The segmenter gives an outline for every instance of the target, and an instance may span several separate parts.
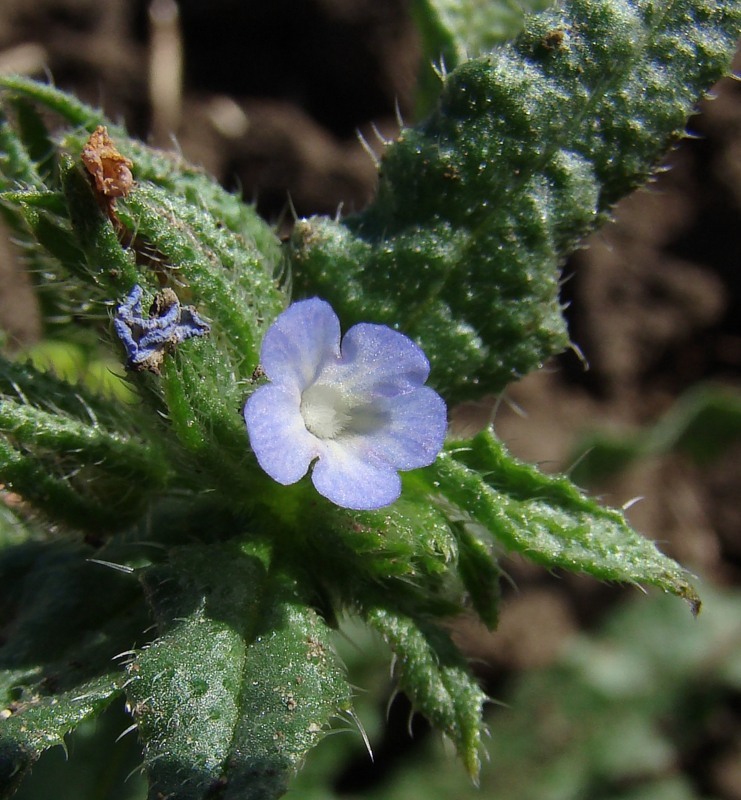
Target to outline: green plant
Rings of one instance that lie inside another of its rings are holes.
[[[549,477],[511,457],[489,430],[468,441],[449,441],[432,465],[403,473],[401,498],[386,507],[355,510],[324,500],[306,478],[285,487],[264,474],[250,448],[241,410],[263,381],[258,369],[263,338],[291,298],[318,295],[331,302],[345,326],[368,321],[401,330],[421,345],[432,367],[428,383],[450,403],[496,391],[569,345],[558,297],[559,264],[621,196],[648,180],[662,155],[679,137],[699,95],[726,72],[741,22],[741,3],[731,0],[575,0],[528,18],[516,40],[440,74],[440,100],[423,123],[403,131],[384,156],[377,199],[366,211],[343,220],[302,219],[285,247],[251,208],[176,157],[147,148],[109,124],[110,144],[101,140],[102,115],[52,87],[17,78],[1,78],[0,206],[33,275],[51,339],[95,347],[129,367],[126,379],[138,402],[96,392],[17,361],[0,361],[0,478],[4,485],[0,596],[7,627],[1,658],[0,787],[8,797],[40,753],[123,697],[139,733],[152,798],[277,798],[333,719],[352,710],[352,693],[328,640],[339,612],[350,611],[386,638],[397,658],[400,684],[419,711],[453,741],[469,774],[479,773],[484,696],[442,623],[465,606],[496,626],[500,555],[516,551],[542,565],[586,572],[602,579],[652,585],[699,605],[688,574],[630,528],[621,515],[586,497],[565,477]],[[466,24],[449,29],[436,3],[418,4],[459,55],[465,46]],[[44,121],[50,111],[62,118],[62,129],[51,135]],[[92,165],[90,148],[106,162],[99,174]]]

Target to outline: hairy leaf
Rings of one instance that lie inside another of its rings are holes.
[[[464,587],[468,594],[472,607],[486,625],[492,629],[496,628],[498,621],[501,571],[489,546],[483,540],[489,536],[480,525],[471,525],[464,514],[463,519],[451,522],[458,543],[459,555],[457,567]]]
[[[91,547],[62,542],[49,544],[31,539],[25,542],[7,544],[0,554],[0,609],[3,621],[3,643],[0,653],[0,788],[11,793],[25,772],[46,748],[63,744],[64,735],[86,719],[99,715],[120,692],[125,677],[111,659],[132,646],[147,623],[139,585],[131,576],[88,561],[94,552]]]
[[[271,322],[283,307],[285,301],[276,288],[275,276],[278,265],[267,260],[251,241],[224,228],[215,217],[204,214],[203,209],[184,199],[172,196],[167,190],[152,186],[142,186],[129,197],[121,217],[158,256],[160,263],[158,267],[165,274],[170,273],[189,287],[198,305],[209,318],[216,320],[228,346],[240,353],[250,372],[257,366],[257,354],[266,323]]]
[[[653,585],[684,598],[696,613],[700,603],[689,574],[629,526],[621,512],[603,507],[583,494],[568,478],[547,476],[535,468],[514,459],[488,430],[471,440],[450,444],[449,448],[430,469],[441,493],[472,520],[485,527],[499,544],[542,565],[585,572],[601,579]]]
[[[87,719],[98,716],[121,692],[122,677],[121,673],[112,673],[80,685],[69,691],[35,697],[23,701],[13,702],[0,713],[8,715],[0,724],[0,798],[11,797],[27,771],[38,758],[43,751],[55,746],[65,747],[64,736]]]
[[[146,502],[167,484],[170,471],[157,448],[144,442],[136,433],[119,431],[125,416],[112,405],[98,398],[88,397],[85,392],[28,366],[13,364],[0,358],[0,481],[54,520],[82,529],[100,531],[121,527],[138,516]],[[126,428],[133,428],[133,420],[127,420]]]
[[[399,669],[399,684],[409,697],[414,707],[451,739],[472,778],[476,779],[480,768],[479,754],[482,730],[481,709],[487,698],[472,676],[462,656],[445,632],[436,625],[418,622],[382,609],[375,609],[368,612],[367,619],[387,640],[395,653]]]
[[[0,79],[8,108],[18,110],[15,128],[6,120],[0,131],[6,133],[27,170],[22,174],[10,171],[4,199],[35,274],[47,319],[57,321],[56,335],[78,340],[81,329],[110,341],[119,360],[127,363],[129,355],[115,338],[110,319],[137,283],[143,288],[143,303],[150,304],[163,286],[173,289],[184,306],[192,305],[210,324],[210,335],[174,346],[165,345],[158,377],[132,369],[131,382],[169,425],[150,426],[150,433],[166,438],[163,445],[180,469],[181,485],[215,489],[232,498],[250,495],[250,480],[257,468],[248,457],[247,437],[240,411],[252,385],[248,379],[257,365],[263,332],[287,303],[280,284],[284,267],[280,243],[271,229],[248,207],[216,185],[208,176],[174,157],[130,141],[122,130],[111,125],[112,142],[133,162],[132,171],[137,181],[126,198],[119,198],[115,207],[101,203],[79,158],[90,134],[103,120],[100,113],[50,87],[19,78]],[[36,497],[49,497],[48,507],[68,500],[65,477],[47,473],[30,452],[14,450],[10,440],[6,457],[16,481],[39,487]],[[59,114],[76,128],[62,137],[55,160],[59,170],[45,169],[49,158],[31,124],[20,124],[29,116],[30,102]],[[36,175],[38,166],[48,176],[48,187]],[[183,448],[198,465],[181,461]],[[96,508],[89,518],[100,517],[105,508]],[[135,486],[152,484],[145,480],[133,480]]]
[[[398,608],[409,614],[449,615],[460,609],[460,588],[451,584],[451,574],[458,557],[457,537],[444,513],[430,502],[426,487],[411,487],[391,506],[373,511],[354,511],[340,508],[319,497],[308,477],[293,486],[285,487],[268,480],[244,500],[253,504],[252,512],[261,521],[257,527],[266,531],[286,572],[300,576],[301,582],[310,589],[328,620],[340,609],[376,605],[392,595]]]
[[[405,129],[384,155],[377,199],[368,210],[341,223],[317,218],[298,223],[293,239],[294,281],[302,293],[318,293],[331,301],[346,324],[370,318],[402,329],[421,343],[433,366],[431,382],[452,400],[498,390],[569,344],[558,297],[560,263],[580,239],[605,218],[610,206],[649,177],[658,160],[681,134],[698,97],[727,71],[741,24],[741,4],[736,0],[611,0],[568,0],[557,9],[529,18],[525,32],[513,43],[458,67],[445,79],[437,109],[417,128]]]
[[[262,559],[233,545],[183,547],[173,551],[168,565],[145,571],[144,580],[162,634],[130,663],[127,695],[145,747],[145,763],[150,778],[152,799],[171,794],[180,798],[210,798],[217,792],[227,800],[268,799],[283,795],[289,779],[310,747],[321,737],[330,719],[349,706],[349,689],[329,647],[325,624],[296,594],[292,586],[281,577],[267,572]]]

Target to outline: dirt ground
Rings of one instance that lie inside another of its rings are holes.
[[[271,222],[287,216],[288,196],[299,215],[359,209],[373,196],[376,167],[355,136],[358,129],[372,142],[371,123],[385,136],[395,135],[397,115],[412,120],[413,92],[421,50],[404,0],[281,0],[257,4],[242,0],[182,0],[177,8],[171,0],[5,0],[0,7],[0,69],[43,77],[47,70],[56,84],[103,108],[140,138],[180,149],[187,158],[203,166],[229,188],[239,188]],[[458,424],[483,423],[493,417],[497,432],[517,455],[553,470],[569,468],[584,429],[623,431],[654,422],[691,386],[703,382],[741,388],[741,85],[728,79],[720,83],[689,126],[696,136],[681,143],[654,184],[618,205],[614,222],[595,235],[565,267],[563,292],[571,333],[590,368],[574,353],[563,354],[544,370],[512,386],[504,403],[477,403]],[[691,569],[725,587],[741,583],[741,445],[735,445],[721,459],[701,468],[677,454],[644,460],[611,481],[591,487],[614,506],[642,496],[629,513],[631,521]],[[615,588],[570,576],[556,582],[546,573],[516,561],[510,571],[519,590],[508,599],[497,638],[484,648],[491,665],[486,678],[494,685],[506,672],[549,663],[565,633],[595,622],[620,594]],[[7,243],[0,241],[0,322],[14,341],[31,342],[40,332]],[[728,729],[729,740],[741,741],[741,717]],[[154,61],[158,77],[150,79],[149,67]]]

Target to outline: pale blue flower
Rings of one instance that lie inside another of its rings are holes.
[[[247,399],[244,414],[251,444],[261,467],[276,481],[287,486],[304,477],[313,461],[312,481],[319,493],[338,505],[358,510],[379,508],[395,501],[402,491],[398,470],[408,470],[432,464],[442,447],[447,427],[445,401],[425,384],[431,366],[421,349],[408,337],[383,325],[360,323],[351,328],[341,341],[339,320],[328,303],[316,298],[295,303],[282,313],[266,333],[261,350],[261,365],[270,383],[259,388]]]

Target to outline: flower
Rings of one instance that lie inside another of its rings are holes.
[[[115,331],[125,347],[128,358],[128,366],[135,370],[148,370],[158,373],[166,352],[171,351],[178,344],[192,337],[206,335],[210,330],[210,325],[201,318],[191,306],[181,306],[175,292],[170,289],[164,289],[156,295],[150,309],[150,317],[144,318],[141,305],[142,289],[139,285],[135,285],[123,304],[118,307],[113,322]]]
[[[395,501],[402,491],[398,470],[408,470],[432,464],[441,449],[447,429],[446,404],[435,391],[424,385],[431,367],[422,350],[408,337],[383,325],[361,323],[351,327],[340,342],[340,322],[329,303],[315,298],[294,303],[276,319],[265,335],[261,350],[261,365],[270,382],[257,389],[246,402],[244,414],[251,445],[261,467],[276,481],[287,486],[304,477],[313,461],[312,480],[318,492],[339,506],[360,510],[378,509]]]

